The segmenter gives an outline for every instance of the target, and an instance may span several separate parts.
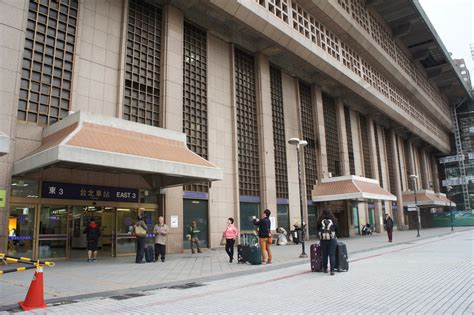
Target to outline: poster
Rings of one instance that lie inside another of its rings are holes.
[[[171,228],[178,228],[178,216],[174,216],[174,215],[170,217],[170,224]]]

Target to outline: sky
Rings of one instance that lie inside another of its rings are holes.
[[[474,42],[474,0],[419,0],[419,1],[441,40],[442,40],[448,52],[452,52],[452,59],[464,59],[467,67],[470,72],[471,82],[474,83],[474,62],[471,57],[470,44]]]

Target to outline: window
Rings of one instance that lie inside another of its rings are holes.
[[[355,170],[354,155],[352,138],[351,125],[350,112],[349,108],[345,106],[344,108],[345,120],[346,131],[347,137],[348,155],[349,159],[350,173],[351,175],[355,175]]]
[[[154,126],[160,126],[160,75],[162,12],[161,9],[153,5],[137,0],[129,0],[129,6],[128,25],[125,70],[125,83],[123,115],[123,119]]]
[[[323,100],[324,122],[325,128],[326,144],[328,164],[328,171],[334,176],[341,176],[341,174],[339,144],[336,114],[334,99],[323,93]]]
[[[21,77],[17,120],[26,121],[43,126],[52,124],[69,115],[70,105],[70,93],[72,74],[78,5],[77,0],[70,0],[66,1],[30,1],[28,11]]]
[[[365,177],[369,178],[373,178],[372,176],[372,172],[370,160],[370,154],[368,136],[367,121],[365,116],[361,115],[359,115],[360,125],[361,136],[362,140],[362,144],[364,163]]]

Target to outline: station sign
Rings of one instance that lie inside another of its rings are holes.
[[[41,198],[60,199],[85,200],[92,201],[128,202],[133,203],[138,203],[139,199],[139,189],[89,185],[52,182],[45,182],[42,183]]]

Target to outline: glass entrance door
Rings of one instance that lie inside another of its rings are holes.
[[[11,205],[11,208],[8,221],[8,236],[7,253],[12,256],[33,258],[35,239],[35,218],[36,207],[32,206],[18,205]]]
[[[133,226],[137,219],[138,214],[137,209],[123,208],[116,208],[116,245],[115,254],[116,256],[132,254],[136,252],[135,245],[135,236],[133,236]]]
[[[68,207],[64,205],[43,205],[40,210],[39,219],[39,242],[38,247],[39,251],[38,254],[40,259],[53,258],[63,258],[67,257],[68,239]]]
[[[200,243],[200,247],[204,248],[208,247],[208,200],[196,200],[184,199],[183,202],[184,207],[183,230],[183,237],[184,249],[188,249],[191,247],[190,240],[186,237],[188,235],[193,221],[196,221],[198,231],[200,231],[197,236],[198,236]]]

